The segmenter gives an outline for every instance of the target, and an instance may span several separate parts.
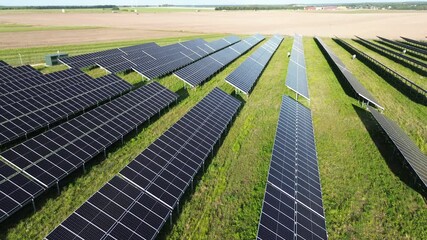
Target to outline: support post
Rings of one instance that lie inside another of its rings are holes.
[[[57,190],[58,195],[60,195],[60,192],[59,183],[57,180],[56,184]]]
[[[34,200],[34,198],[32,199],[32,203],[34,214],[36,212],[36,208]]]

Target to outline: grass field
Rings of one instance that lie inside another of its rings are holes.
[[[214,8],[180,7],[119,7],[117,13],[121,13],[134,12],[136,9],[138,13],[166,13],[181,12],[210,11],[214,11]],[[21,13],[61,13],[63,9],[10,9],[12,10],[6,9],[0,9],[0,14]],[[65,14],[68,13],[111,13],[113,10],[110,8],[86,8],[84,9],[65,9]]]
[[[346,94],[347,85],[337,78],[313,39],[305,38],[304,43],[312,110],[328,232],[330,239],[427,239],[427,209],[423,198],[411,182],[406,170],[401,168],[399,163],[391,158],[391,148],[386,144],[366,110],[360,108],[357,100]],[[244,104],[223,142],[203,174],[199,174],[197,183],[193,192],[187,193],[178,217],[174,214],[174,224],[161,233],[162,239],[254,239],[256,235],[282,95],[295,95],[284,86],[288,60],[285,55],[291,49],[292,39],[287,37],[275,54],[249,97],[238,95]],[[59,197],[54,190],[46,198],[36,201],[38,211],[32,215],[30,207],[13,218],[21,219],[0,227],[0,239],[40,239],[44,237],[103,185],[215,87],[219,87],[232,95],[234,90],[223,79],[240,64],[255,49],[238,59],[205,84],[195,89],[182,90],[183,83],[173,76],[164,77],[158,81],[165,86],[184,95],[180,102],[121,146],[109,153],[107,159],[93,163],[85,174],[76,174],[63,186]],[[427,108],[410,100],[378,76],[358,60],[351,60],[350,54],[329,38],[323,40],[336,54],[356,77],[386,108],[385,114],[399,124],[426,154],[427,152]],[[123,42],[94,45],[75,46],[68,46],[68,50],[75,49],[75,54],[85,52],[101,50],[109,47],[127,45]],[[143,85],[142,78],[134,73],[121,76],[133,84]],[[92,69],[89,73],[93,76],[103,75],[101,69]],[[173,42],[179,39],[167,39],[157,42],[164,44]],[[53,48],[32,49],[42,54]],[[47,68],[39,67],[45,73],[62,67]],[[14,54],[0,51],[0,59]],[[213,39],[220,36],[208,36]]]

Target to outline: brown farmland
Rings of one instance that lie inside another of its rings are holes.
[[[159,13],[143,13],[138,15],[130,13],[29,13],[0,13],[0,24],[10,23],[43,26],[93,26],[104,27],[98,29],[37,31],[27,32],[4,32],[0,34],[0,44],[3,48],[30,47],[46,45],[58,45],[106,41],[162,38],[205,33],[218,33],[251,34],[257,33],[268,34],[280,33],[289,35],[297,32],[304,35],[311,36],[315,35],[328,37],[336,35],[342,37],[351,37],[355,35],[372,38],[378,35],[391,38],[397,38],[403,36],[419,39],[424,39],[426,35],[427,12],[395,12],[389,11],[356,13],[358,12],[314,12],[292,11],[231,11],[225,12],[214,11],[210,12],[181,12]]]

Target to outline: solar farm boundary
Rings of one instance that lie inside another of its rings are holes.
[[[361,60],[365,65],[369,67],[373,70],[377,72],[377,74],[382,75],[386,74],[385,78],[386,82],[389,76],[390,77],[397,80],[409,90],[410,97],[415,101],[421,101],[421,103],[427,104],[427,90],[423,89],[422,87],[415,83],[411,80],[403,76],[399,73],[367,54],[358,49],[347,42],[335,36],[334,41],[335,41],[352,54],[356,54],[357,58]],[[392,84],[396,89],[401,90],[399,87]]]
[[[365,95],[360,92],[362,91],[366,93],[366,94],[370,94],[370,92],[366,89],[364,87],[352,74],[345,66],[343,66],[335,61],[335,59],[342,61],[338,58],[334,54],[320,38],[316,37],[315,38],[315,39],[320,49],[329,63],[329,64],[336,65],[332,67],[339,72],[341,76],[337,78],[339,80],[343,78],[345,79],[348,84],[352,89],[352,91],[356,94],[357,98],[358,101],[361,102],[362,106],[371,104],[376,107],[380,109],[382,111],[384,111],[384,107],[379,104],[376,99],[372,96],[370,97]],[[345,72],[351,73],[350,74],[354,81],[353,83],[345,76]],[[359,88],[360,89],[355,89],[355,87]],[[357,84],[354,87],[353,84]]]
[[[399,63],[404,66],[409,68],[414,71],[424,76],[427,76],[427,72],[426,68],[427,64],[425,64],[422,62],[411,58],[402,54],[396,52],[392,50],[390,50],[366,40],[357,36],[356,35],[356,39],[352,39],[362,45],[386,57]]]

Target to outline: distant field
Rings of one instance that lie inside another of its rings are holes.
[[[119,10],[115,10],[115,12],[120,13],[133,12],[136,10],[140,13],[165,13],[182,12],[205,11],[214,11],[214,8],[206,8],[176,7],[119,7]],[[5,13],[3,14],[24,13],[62,13],[62,9],[16,9],[8,10],[0,9],[0,14]],[[113,10],[110,8],[87,8],[83,9],[65,9],[65,13],[111,13]]]
[[[16,223],[0,226],[0,239],[39,239],[43,238],[105,183],[181,117],[216,86],[244,101],[243,107],[205,172],[198,175],[194,191],[187,192],[179,215],[174,214],[174,225],[165,227],[159,239],[255,239],[279,113],[282,95],[296,96],[284,85],[289,60],[285,57],[292,45],[292,38],[286,37],[260,78],[250,96],[235,95],[232,88],[223,79],[249,56],[261,43],[248,53],[238,59],[203,85],[195,89],[183,89],[183,83],[172,75],[156,80],[168,88],[181,94],[182,100],[159,118],[143,129],[140,133],[109,153],[107,159],[91,164],[86,174],[78,174],[63,185],[59,197],[54,190],[47,198],[35,201],[38,209],[34,215],[30,208],[15,216]],[[304,44],[311,101],[309,105],[312,111],[328,232],[330,239],[427,239],[427,210],[425,200],[415,189],[412,179],[399,163],[391,158],[390,148],[366,110],[360,107],[358,101],[343,91],[349,87],[335,75],[313,38],[305,36]],[[397,122],[423,152],[427,155],[427,107],[413,102],[358,60],[352,60],[349,53],[329,38],[322,38],[361,83],[385,106],[385,115]],[[75,54],[138,43],[133,41],[100,44],[66,46],[68,52]],[[119,75],[136,86],[147,84],[137,73]],[[415,79],[415,74],[385,59],[381,59],[385,64]],[[14,52],[7,50],[0,51],[0,59],[27,50],[19,49]],[[194,37],[155,40],[161,44],[167,44]],[[40,55],[53,50],[53,48],[33,48],[29,53],[34,52]],[[98,77],[105,74],[100,68],[87,70],[91,76]],[[61,65],[49,69],[40,65],[39,69],[46,73],[65,68]],[[212,40],[222,35],[210,35],[205,39]]]
[[[33,25],[42,27],[100,27],[100,29],[79,29],[64,31],[35,31],[3,32],[0,36],[0,43],[3,48],[19,48],[103,42],[164,38],[206,34],[253,34],[258,33],[265,34],[280,33],[286,35],[292,35],[296,32],[306,36],[342,37],[349,38],[355,35],[367,38],[374,38],[378,35],[390,38],[399,38],[400,35],[416,39],[425,39],[426,33],[419,29],[424,29],[427,21],[427,11],[384,11],[380,13],[372,11],[360,12],[347,11],[343,12],[324,11],[287,11],[283,10],[269,11],[215,11],[203,9],[183,8],[138,8],[138,14],[129,12],[133,8],[127,8],[112,14],[111,9],[99,12],[86,9],[79,11],[70,11],[64,14],[57,10],[49,10],[50,14],[34,11],[0,11],[0,23],[23,25]]]
[[[12,24],[0,24],[0,33],[11,32],[22,32],[43,31],[48,31],[69,30],[78,30],[93,29],[97,29],[102,27],[86,26],[36,26],[32,25]]]

